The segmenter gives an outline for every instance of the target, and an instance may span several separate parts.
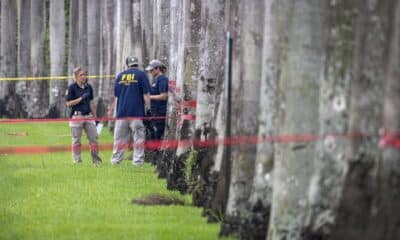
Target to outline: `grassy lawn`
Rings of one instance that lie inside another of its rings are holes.
[[[220,224],[207,224],[205,219],[201,217],[201,209],[190,206],[190,197],[166,190],[165,181],[157,179],[152,166],[147,164],[141,167],[133,167],[130,161],[123,161],[120,165],[112,166],[109,161],[112,151],[104,151],[100,154],[103,159],[103,165],[96,167],[92,166],[88,153],[83,153],[83,165],[73,165],[70,152],[32,155],[0,155],[0,239],[217,239]],[[12,125],[0,124],[0,146],[47,145],[69,145],[71,141],[67,123],[34,123]],[[185,206],[142,206],[130,204],[133,198],[145,196],[152,193],[157,193],[180,197],[186,202]],[[106,128],[100,136],[100,143],[112,143],[112,137]]]

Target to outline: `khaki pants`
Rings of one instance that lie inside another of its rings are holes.
[[[72,139],[72,156],[74,162],[78,163],[82,161],[81,156],[81,142],[82,130],[84,130],[88,139],[91,153],[92,161],[94,163],[101,163],[102,160],[99,156],[98,142],[97,139],[98,137],[95,122],[94,120],[84,120],[80,121],[70,121],[69,125],[70,125],[71,129]],[[81,118],[92,118],[92,115],[80,116],[82,115],[77,115],[72,117],[72,119]]]
[[[143,124],[142,120],[116,120],[115,124],[114,135],[114,140],[113,155],[111,159],[111,163],[117,164],[123,160],[125,147],[127,147],[129,143],[129,138],[131,134],[134,146],[133,164],[138,165],[142,164],[144,161],[144,152],[145,132],[145,128]]]

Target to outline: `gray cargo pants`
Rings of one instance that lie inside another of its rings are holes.
[[[69,126],[71,127],[72,141],[72,158],[75,163],[79,163],[82,161],[81,156],[81,142],[82,130],[84,130],[88,139],[91,153],[92,161],[93,163],[98,164],[102,162],[101,158],[99,156],[99,151],[97,138],[98,138],[95,122],[94,120],[81,120],[77,121],[70,121]],[[86,116],[78,115],[74,115],[71,119],[82,118],[92,118],[92,115],[84,115]]]
[[[144,152],[145,132],[145,128],[143,124],[142,120],[115,120],[114,138],[114,142],[113,153],[111,160],[111,164],[117,164],[123,160],[125,147],[127,147],[129,143],[129,137],[131,133],[132,135],[133,142],[134,148],[134,152],[132,162],[135,165],[139,165],[143,164],[144,160]]]

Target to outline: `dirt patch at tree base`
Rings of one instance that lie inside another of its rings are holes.
[[[143,205],[185,205],[184,201],[181,199],[177,197],[172,196],[168,196],[160,194],[150,194],[150,195],[143,197],[134,199],[133,198],[131,202],[132,204]]]

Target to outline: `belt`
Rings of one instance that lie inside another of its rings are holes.
[[[74,111],[74,114],[72,115],[77,116],[86,116],[90,115],[90,113],[84,114],[80,111]]]

